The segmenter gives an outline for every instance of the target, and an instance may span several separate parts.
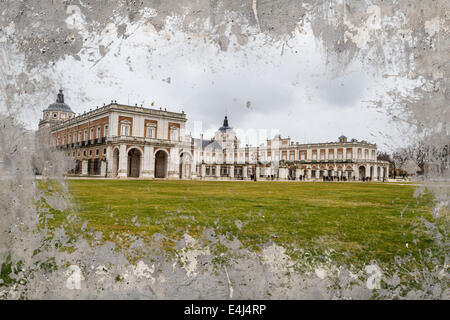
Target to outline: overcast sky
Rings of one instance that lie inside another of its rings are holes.
[[[97,46],[83,50],[79,60],[69,57],[56,64],[52,72],[64,90],[66,101],[77,114],[115,100],[120,103],[149,107],[154,100],[156,108],[162,107],[172,111],[185,111],[188,118],[188,127],[195,137],[199,137],[199,127],[208,138],[222,123],[225,113],[229,114],[229,125],[241,132],[265,132],[258,135],[258,140],[247,141],[241,136],[242,142],[259,143],[277,132],[301,143],[335,141],[342,133],[348,137],[377,143],[382,149],[389,145],[401,143],[403,139],[400,130],[390,122],[388,116],[372,107],[370,101],[384,96],[389,88],[409,85],[406,80],[385,77],[356,62],[338,77],[327,63],[320,47],[310,32],[299,33],[287,42],[275,44],[266,41],[261,35],[250,38],[247,46],[236,48],[233,36],[228,51],[221,51],[218,46],[179,32],[157,33],[151,28],[141,27],[126,39],[117,40],[113,25],[112,29],[100,39],[110,50],[102,59]],[[41,115],[40,111],[56,99],[57,87],[54,94],[36,108],[36,116],[26,119],[27,125],[36,128]]]

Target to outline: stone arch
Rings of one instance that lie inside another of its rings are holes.
[[[354,177],[354,171],[352,166],[351,165],[347,165],[346,168],[346,177],[348,180],[349,181],[353,179]]]
[[[180,179],[190,179],[191,177],[192,163],[192,157],[191,153],[187,151],[184,151],[180,153],[180,158],[179,171]]]
[[[140,177],[141,171],[141,165],[143,152],[138,148],[136,147],[132,147],[128,150],[127,154],[128,158],[128,166],[127,173],[128,177]]]
[[[154,169],[155,174],[155,178],[167,178],[168,176],[168,171],[169,153],[164,149],[159,149],[155,151],[155,171]]]
[[[365,175],[366,170],[365,166],[359,166],[358,170],[359,172],[359,178],[361,179],[366,176]]]

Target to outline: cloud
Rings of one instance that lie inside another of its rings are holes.
[[[191,129],[194,121],[201,121],[203,130],[214,130],[221,126],[224,114],[228,113],[230,124],[236,129],[253,130],[267,129],[267,135],[278,129],[283,136],[290,135],[295,141],[306,142],[334,141],[341,133],[359,139],[373,140],[374,135],[381,130],[385,132],[389,130],[385,116],[363,107],[362,101],[372,99],[374,93],[386,91],[382,83],[377,83],[376,77],[362,71],[361,66],[355,64],[349,72],[337,78],[332,78],[311,35],[297,35],[286,46],[266,45],[261,39],[251,40],[245,49],[235,51],[231,37],[230,49],[224,52],[210,43],[185,39],[186,35],[179,33],[174,34],[171,41],[162,38],[157,34],[137,30],[133,35],[119,43],[111,45],[108,54],[94,65],[83,55],[79,61],[68,58],[55,66],[65,90],[67,101],[74,111],[79,113],[116,99],[119,103],[142,104],[148,108],[154,100],[156,108],[161,107],[174,111],[186,111]],[[45,108],[51,101],[45,101],[41,108]]]

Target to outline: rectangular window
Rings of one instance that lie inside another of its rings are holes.
[[[107,150],[105,147],[103,150],[103,155],[106,155],[107,151]]]
[[[91,128],[90,131],[90,140],[94,139],[94,128]]]
[[[89,150],[89,155],[92,156],[92,150],[93,149]]]
[[[124,136],[129,136],[129,131],[130,125],[128,124],[122,124],[121,127],[121,135]]]
[[[289,154],[289,160],[291,161],[295,160],[295,151],[290,151]]]
[[[150,125],[149,124],[146,128],[146,137],[149,138],[156,138],[155,134],[156,128],[154,126]]]
[[[177,127],[171,127],[170,130],[170,140],[175,141],[179,141],[179,132]]]
[[[100,155],[99,154],[99,149],[96,149],[96,156]]]
[[[101,129],[99,125],[97,128],[97,134],[96,138],[99,139],[100,139],[101,131]]]
[[[85,129],[84,132],[84,141],[87,141],[88,140],[87,135],[87,129]]]
[[[104,126],[104,132],[103,136],[106,137],[108,134],[108,126],[106,123]]]

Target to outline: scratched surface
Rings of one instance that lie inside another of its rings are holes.
[[[346,77],[355,65],[381,80],[375,94],[367,103],[381,113],[409,139],[411,144],[438,151],[427,155],[426,163],[445,163],[421,178],[424,185],[416,190],[417,197],[426,189],[433,191],[435,198],[434,218],[441,218],[449,213],[449,179],[448,152],[450,116],[450,4],[447,0],[409,1],[272,1],[267,0],[189,1],[16,1],[2,0],[0,4],[0,178],[0,259],[2,263],[1,298],[11,299],[76,298],[124,298],[133,299],[190,298],[194,299],[263,298],[271,299],[298,298],[324,299],[411,298],[449,299],[448,275],[448,230],[437,229],[433,221],[424,221],[420,228],[431,234],[441,249],[437,257],[424,253],[424,270],[410,270],[408,274],[418,285],[405,292],[406,280],[395,274],[383,276],[375,262],[368,262],[360,277],[350,272],[348,266],[319,267],[312,273],[300,273],[293,269],[283,248],[270,243],[259,255],[241,247],[237,240],[230,240],[227,245],[237,259],[218,269],[212,266],[213,256],[209,249],[187,234],[177,247],[176,258],[149,246],[149,260],[130,263],[125,253],[113,250],[111,242],[93,245],[81,236],[70,234],[62,228],[52,232],[39,225],[38,214],[54,214],[73,206],[62,176],[69,164],[46,143],[46,136],[36,137],[31,124],[37,123],[43,106],[53,98],[56,88],[62,84],[70,87],[74,105],[88,105],[110,93],[107,88],[120,90],[123,80],[115,76],[123,71],[132,75],[146,68],[148,77],[163,77],[164,85],[174,86],[183,75],[158,72],[158,50],[167,46],[173,64],[189,55],[196,61],[202,58],[191,54],[201,45],[214,53],[202,62],[211,74],[226,68],[213,57],[242,57],[240,68],[252,71],[243,53],[253,52],[256,58],[269,66],[291,52],[292,42],[307,35],[315,43],[322,68],[331,78]],[[45,179],[50,178],[57,182],[42,190],[36,186],[33,167],[39,167]],[[155,42],[159,49],[146,48],[138,61],[132,53],[147,42]],[[251,115],[256,113],[254,100],[243,96],[242,106]],[[86,92],[84,75],[88,73],[90,82],[99,84],[95,92]],[[414,169],[418,153],[407,153],[405,165]],[[137,236],[133,245],[141,247],[146,245]],[[344,99],[345,95],[337,92],[330,100]],[[109,70],[118,61],[115,73]],[[399,269],[408,262],[398,261]],[[76,213],[67,219],[77,219]],[[213,232],[210,237],[221,237]],[[380,287],[380,278],[386,284]],[[385,140],[396,139],[387,135]]]

